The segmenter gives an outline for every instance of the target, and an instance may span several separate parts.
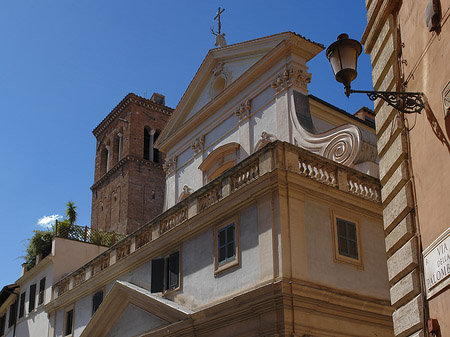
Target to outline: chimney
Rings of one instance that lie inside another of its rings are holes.
[[[150,100],[155,103],[162,105],[165,105],[165,96],[157,93],[153,93],[153,94]]]

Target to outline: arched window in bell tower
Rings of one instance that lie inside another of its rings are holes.
[[[151,133],[150,135],[151,129],[148,128],[146,126],[144,129],[144,154],[143,156],[145,160],[150,160],[150,147]]]
[[[154,148],[154,144],[159,135],[159,132],[148,127],[144,127],[144,159],[154,162],[159,162],[159,152],[158,150]]]
[[[153,160],[155,163],[159,163],[160,161],[159,150],[153,147]],[[155,143],[159,135],[159,132],[157,131],[156,130],[153,136],[153,144]]]

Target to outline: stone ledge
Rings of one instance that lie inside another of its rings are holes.
[[[402,131],[403,127],[401,119],[399,118],[400,116],[396,117],[394,116],[391,122],[387,126],[385,130],[378,136],[377,143],[377,148],[379,156],[382,157],[388,149],[392,143],[397,137],[400,132]]]
[[[394,172],[401,162],[407,158],[407,145],[406,136],[404,133],[400,133],[395,139],[392,144],[387,150],[381,158],[379,163],[380,173],[380,179],[383,186],[385,185],[390,177]]]
[[[412,299],[416,295],[420,294],[420,283],[418,270],[414,269],[411,273],[408,274],[390,289],[391,303],[394,308],[398,308],[406,303]]]
[[[405,185],[409,178],[408,169],[407,165],[408,165],[405,159],[400,165],[394,172],[383,187],[381,193],[382,200],[383,204],[388,204],[395,196],[401,188]]]
[[[397,337],[404,337],[409,335],[413,333],[417,333],[419,329],[421,329],[423,325],[423,307],[421,295],[419,295],[409,302],[404,306],[400,308],[393,313],[394,332]]]
[[[383,221],[385,233],[391,232],[394,228],[413,208],[413,204],[412,189],[411,182],[408,182],[402,187],[391,201],[386,205],[382,205],[384,206],[383,215]]]
[[[414,231],[413,217],[410,213],[386,236],[385,241],[386,250],[388,257],[389,257],[409,240],[413,237],[415,230]]]
[[[418,266],[418,255],[417,238],[413,237],[387,260],[388,272],[389,282],[393,285],[411,271]]]

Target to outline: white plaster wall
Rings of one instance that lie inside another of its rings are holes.
[[[64,310],[62,309],[56,312],[55,331],[55,337],[59,337],[63,335],[63,328]]]
[[[74,317],[73,321],[74,333],[74,337],[80,336],[87,324],[91,320],[92,306],[92,294],[77,301],[74,307]]]
[[[240,265],[223,272],[214,277],[214,232],[213,228],[208,229],[192,239],[183,243],[182,250],[182,285],[181,290],[176,296],[176,301],[185,306],[191,309],[210,303],[252,287],[260,281],[259,264],[258,229],[257,212],[256,204],[244,209],[240,214],[240,239],[241,261]],[[223,224],[219,220],[217,225]],[[201,286],[198,281],[202,279]]]
[[[145,289],[150,290],[151,270],[151,262],[148,262],[144,264],[133,270],[127,274],[122,276],[117,280],[122,281],[123,281],[131,283]],[[115,282],[111,283],[111,288],[114,283]]]
[[[153,315],[151,315],[145,311],[134,305],[130,304],[125,310],[118,321],[107,335],[109,337],[131,337],[135,336],[140,335],[145,332],[152,330],[167,323],[167,322]]]
[[[309,281],[335,288],[360,294],[389,300],[389,290],[384,248],[384,237],[382,224],[360,216],[360,234],[361,242],[358,243],[362,252],[364,269],[361,269],[347,263],[335,262],[334,258],[333,237],[330,210],[328,206],[306,199],[304,209],[307,241],[307,258]]]
[[[253,139],[253,144],[252,148],[254,153],[254,148],[257,143],[261,138],[262,132],[266,132],[275,135],[278,139],[277,133],[277,129],[276,110],[275,101],[270,101],[268,104],[254,114],[250,121],[252,131]]]

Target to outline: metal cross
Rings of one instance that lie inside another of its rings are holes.
[[[225,9],[221,9],[221,6],[220,8],[219,6],[218,11],[215,17],[214,16],[214,20],[217,20],[218,22],[218,30],[217,34],[221,35],[221,17],[220,19],[221,14],[225,11]]]

